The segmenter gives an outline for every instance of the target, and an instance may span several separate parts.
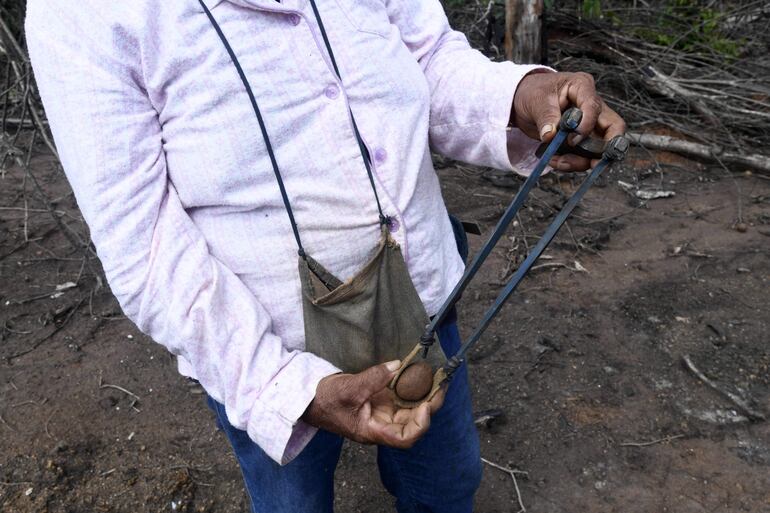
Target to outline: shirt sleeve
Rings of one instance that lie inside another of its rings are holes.
[[[161,128],[157,114],[143,88],[138,46],[128,30],[111,20],[100,19],[98,9],[74,8],[67,2],[29,0],[26,24],[27,42],[38,86],[63,164],[112,289],[126,315],[147,335],[190,362],[201,384],[214,399],[224,404],[230,424],[245,431],[274,460],[284,465],[301,451],[316,431],[299,419],[315,394],[319,380],[340,370],[310,353],[287,350],[272,331],[270,315],[241,280],[209,252],[205,239],[187,214],[167,174]]]
[[[534,153],[538,143],[516,128],[508,129],[514,94],[522,77],[534,71],[551,69],[540,65],[521,65],[510,62],[492,62],[480,52],[471,48],[465,36],[451,28],[439,0],[385,0],[391,23],[398,27],[403,41],[421,65],[429,84],[431,95],[430,122],[430,143],[434,150],[448,157],[474,164],[506,170],[514,170],[526,176],[536,161]]]

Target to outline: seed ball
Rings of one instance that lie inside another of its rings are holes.
[[[429,393],[432,387],[433,381],[433,371],[430,365],[424,361],[420,361],[409,365],[401,374],[396,384],[395,391],[398,397],[406,401],[418,401],[426,397]]]
[[[748,228],[747,224],[743,223],[737,223],[735,226],[735,230],[741,233],[745,233],[748,229]]]

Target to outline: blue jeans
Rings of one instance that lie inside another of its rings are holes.
[[[449,386],[443,407],[433,416],[429,430],[411,449],[403,450],[380,446],[377,460],[381,480],[386,488],[396,499],[396,508],[399,513],[471,513],[473,509],[473,496],[480,483],[482,473],[478,437],[473,420],[467,370],[464,366],[458,370]],[[268,457],[248,436],[246,432],[232,427],[227,420],[223,406],[209,397],[208,404],[216,414],[218,422],[230,441],[241,468],[254,513],[331,513],[333,509],[333,480],[344,438],[321,429],[302,452],[289,464],[281,466]],[[437,332],[442,348],[450,356],[459,348],[461,342],[455,318],[442,323]]]

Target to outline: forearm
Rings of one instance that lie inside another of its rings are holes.
[[[505,169],[512,169],[535,150],[536,144],[515,127],[510,127],[514,95],[523,77],[536,70],[549,70],[541,66],[519,65],[509,62],[495,63],[476,50],[472,49],[464,35],[451,29],[439,0],[388,0],[387,5],[391,22],[398,26],[404,42],[423,69],[431,91],[430,128],[430,141],[434,150],[453,158],[471,163]]]

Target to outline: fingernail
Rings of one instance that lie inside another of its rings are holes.
[[[399,369],[401,365],[401,361],[399,360],[396,360],[388,362],[385,365],[387,369],[391,372],[393,372]]]
[[[573,138],[572,139],[572,144],[575,145],[579,144],[581,141],[585,139],[585,136],[581,134],[575,134]]]
[[[554,128],[552,124],[545,124],[541,129],[540,134],[541,140],[550,133],[552,132]]]
[[[564,161],[560,161],[557,166],[558,169],[561,170],[568,170],[570,169],[570,165],[568,162]]]

